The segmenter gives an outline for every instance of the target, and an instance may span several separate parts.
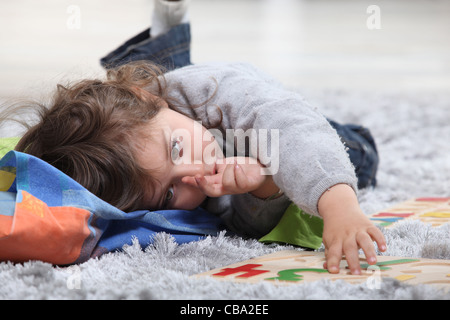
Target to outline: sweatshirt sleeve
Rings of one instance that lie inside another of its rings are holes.
[[[348,184],[356,191],[356,178],[354,170],[344,146],[336,132],[330,125],[324,116],[306,102],[300,94],[287,90],[274,80],[260,71],[247,64],[218,64],[214,65],[195,65],[172,71],[165,76],[173,97],[182,103],[190,105],[202,105],[197,108],[187,108],[183,111],[193,118],[211,122],[217,121],[221,116],[214,110],[220,107],[222,114],[221,130],[232,129],[252,130],[257,140],[257,148],[250,151],[250,156],[257,158],[265,165],[273,176],[274,181],[284,192],[287,197],[303,210],[312,215],[319,216],[317,207],[319,198],[328,188],[341,183]]]
[[[238,235],[246,237],[260,238],[269,233],[276,226],[291,203],[290,199],[285,194],[275,199],[265,201],[257,198],[250,194],[246,193],[247,194],[227,195],[217,198],[209,198],[203,203],[202,207],[208,211],[220,217],[223,221],[229,230]]]

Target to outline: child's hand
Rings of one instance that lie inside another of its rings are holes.
[[[219,197],[226,194],[239,194],[251,192],[260,188],[265,183],[269,176],[261,174],[262,165],[254,159],[243,157],[234,157],[232,158],[225,158],[222,164],[217,164],[216,167],[217,174],[209,176],[196,175],[195,177],[185,177],[181,180],[187,184],[197,187],[209,197]]]
[[[352,274],[361,274],[360,263],[357,250],[362,249],[366,257],[367,262],[372,265],[376,263],[376,256],[373,241],[377,243],[379,250],[386,251],[386,246],[384,237],[381,231],[373,225],[360,209],[356,196],[351,187],[341,184],[333,187],[328,191],[323,194],[319,201],[319,212],[324,220],[323,242],[325,246],[326,261],[323,266],[331,273],[338,273],[340,262],[344,254]]]

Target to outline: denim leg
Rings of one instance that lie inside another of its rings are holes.
[[[363,188],[376,185],[376,176],[379,160],[377,149],[373,138],[369,130],[362,126],[351,124],[341,125],[332,120],[328,120],[331,125],[337,132],[347,149],[350,159],[355,168],[356,175],[358,179],[358,188]]]
[[[141,60],[148,60],[164,67],[168,71],[191,64],[190,57],[190,45],[191,39],[189,22],[172,27],[167,33],[151,39],[149,29],[147,29],[128,40],[116,49],[101,59],[100,62],[103,67],[107,69],[116,67],[129,62]]]

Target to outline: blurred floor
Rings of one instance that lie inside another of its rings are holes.
[[[333,88],[375,90],[450,91],[450,0],[386,0],[382,1],[342,0],[192,0],[190,12],[193,33],[192,56],[194,63],[213,61],[246,61],[257,65],[289,86],[313,88]],[[0,8],[0,98],[23,96],[45,96],[57,82],[102,74],[98,59],[131,36],[149,26],[153,0],[38,0],[1,1]],[[377,5],[380,10],[380,20],[375,20],[374,11],[367,12],[369,5]],[[369,29],[367,21],[371,27],[371,22],[379,22],[380,29]]]

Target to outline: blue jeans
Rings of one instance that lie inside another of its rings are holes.
[[[151,38],[147,29],[132,38],[104,57],[100,61],[101,65],[107,69],[116,67],[132,61],[143,60],[149,60],[162,66],[168,71],[191,64],[190,57],[190,42],[191,40],[189,24],[181,24],[172,28],[166,33],[155,38]],[[355,124],[348,124],[342,125],[332,120],[328,120],[331,125],[337,132],[347,149],[350,159],[355,168],[356,175],[358,179],[358,188],[363,188],[376,185],[376,174],[379,160],[376,146],[369,129]]]
[[[190,59],[190,44],[191,40],[189,24],[181,24],[172,28],[166,33],[155,38],[151,38],[149,33],[150,29],[147,29],[130,39],[100,60],[101,65],[107,69],[117,67],[128,62],[142,60],[149,60],[163,67],[168,71],[191,64]]]
[[[358,179],[358,188],[362,189],[363,188],[376,185],[376,174],[378,167],[379,158],[375,142],[373,137],[368,129],[362,126],[353,124],[347,124],[343,125],[329,119],[328,120],[331,125],[337,132],[347,149],[350,159],[355,168],[355,172]]]

